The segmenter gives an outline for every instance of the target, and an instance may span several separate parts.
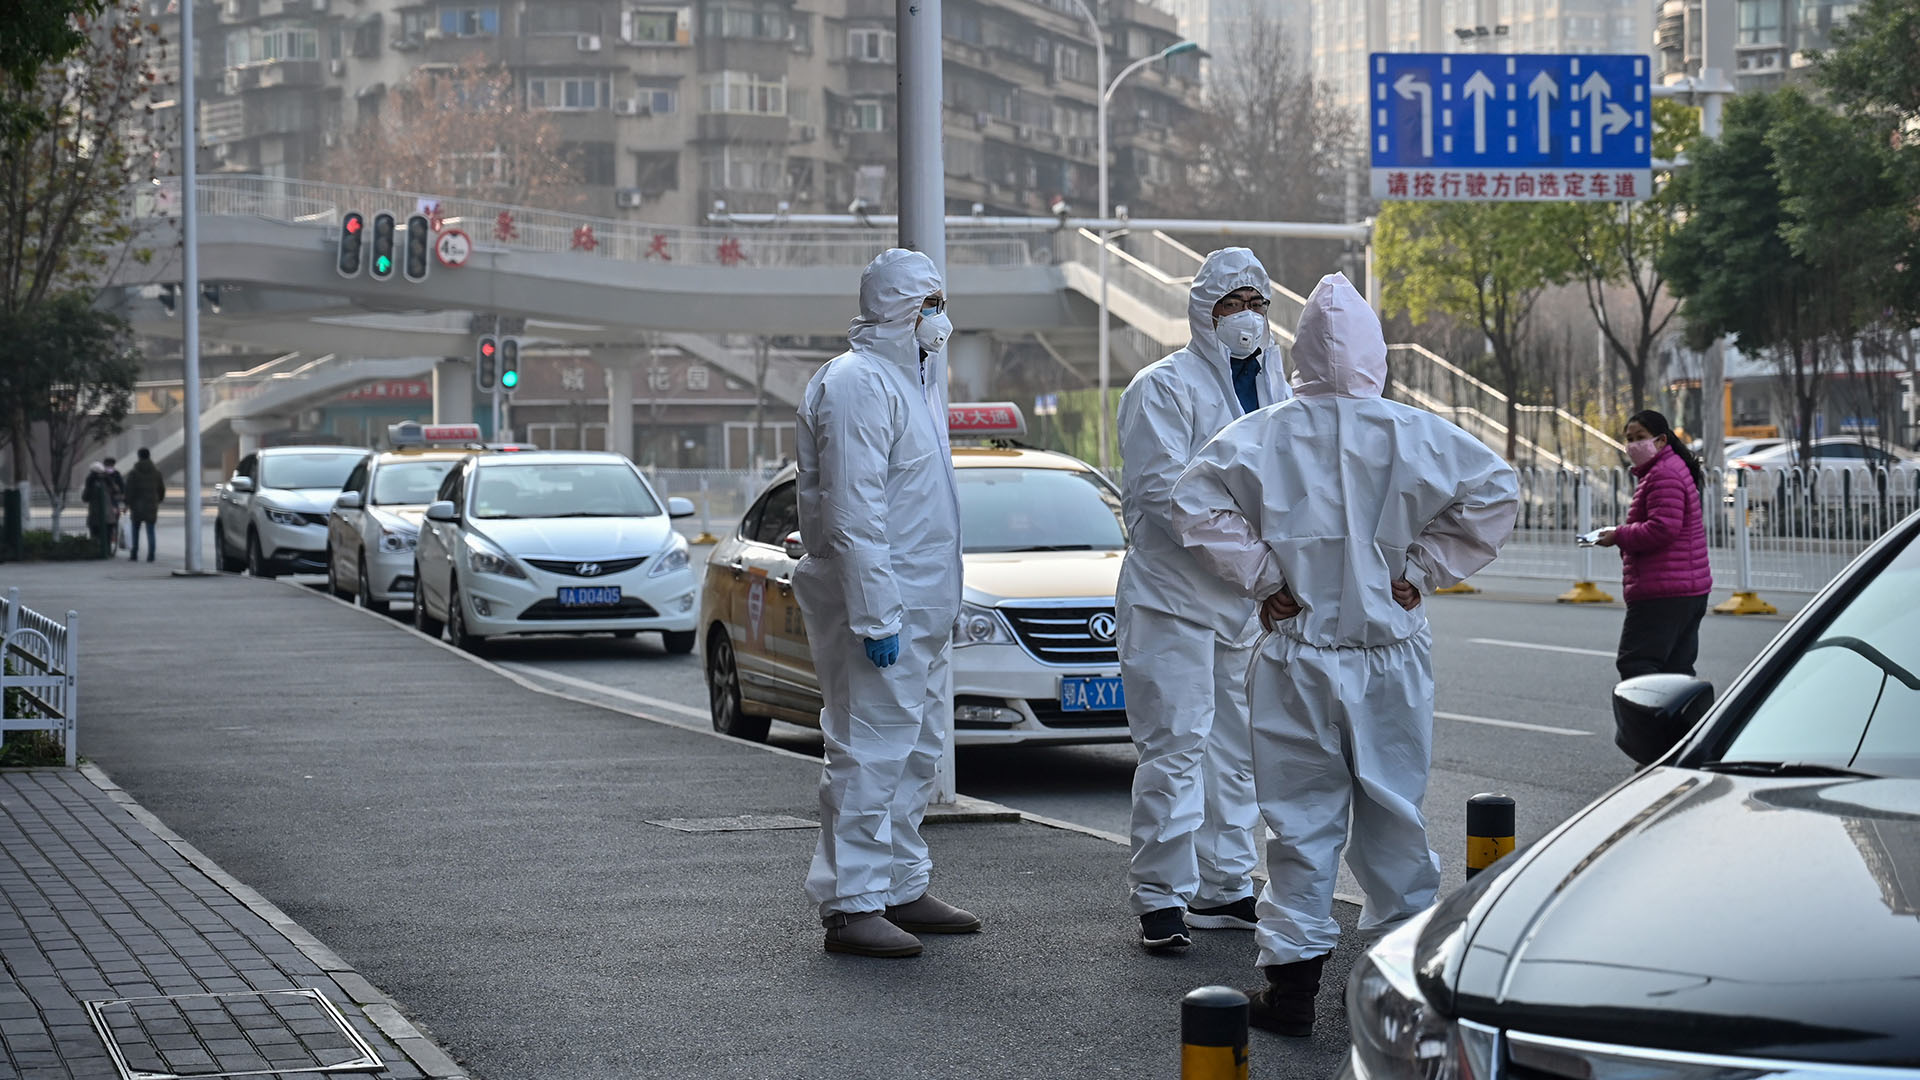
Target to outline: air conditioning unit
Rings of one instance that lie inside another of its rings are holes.
[[[632,116],[641,114],[639,100],[635,98],[617,99],[612,102],[612,111],[617,115]]]
[[[444,29],[437,27],[430,27],[423,32],[422,37],[427,41],[435,41],[445,39],[448,35]]]
[[[576,49],[581,52],[599,52],[602,47],[602,39],[600,35],[590,34],[581,34],[576,36]]]
[[[338,146],[340,142],[340,136],[338,132],[330,130],[323,133],[323,140],[324,146],[330,149]]]
[[[798,125],[795,130],[797,140],[801,142],[813,142],[818,136],[818,128],[814,125]]]
[[[244,18],[244,0],[224,0],[222,7],[222,17],[228,20],[236,21]]]
[[[332,76],[339,77],[344,75],[346,70],[344,59],[340,58],[333,58],[329,64],[329,70]]]
[[[241,72],[237,69],[230,68],[223,73],[223,87],[226,93],[231,95],[240,93],[243,85]]]
[[[616,191],[616,205],[620,208],[641,208],[644,203],[644,191],[639,188],[621,188]]]
[[[231,148],[229,143],[220,143],[212,145],[211,149],[213,157],[218,161],[226,161],[229,157]]]
[[[401,36],[390,41],[390,47],[396,51],[405,52],[415,51],[419,49],[422,43],[420,38],[416,36]]]
[[[990,118],[990,114],[986,112],[976,112],[974,119],[974,125],[977,130],[984,130],[988,125]]]
[[[1025,141],[1029,140],[1031,135],[1031,131],[1029,127],[1025,125],[1014,125],[1014,136],[1016,140]]]

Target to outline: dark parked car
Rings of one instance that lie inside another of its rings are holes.
[[[1345,1075],[1373,1080],[1741,1080],[1785,1072],[1807,1077],[1916,1077],[1920,1068],[1920,516],[1915,514],[1866,551],[1785,629],[1715,705],[1707,684],[1671,675],[1628,681],[1616,690],[1616,715],[1643,728],[1669,721],[1692,729],[1656,763],[1523,850],[1508,857],[1381,942],[1357,964],[1346,993],[1353,1045]]]

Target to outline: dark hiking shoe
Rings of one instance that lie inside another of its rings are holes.
[[[1269,966],[1264,969],[1268,981],[1266,986],[1248,992],[1249,1004],[1248,1020],[1251,1027],[1285,1036],[1306,1037],[1312,1035],[1316,1001],[1322,970],[1328,954],[1322,955],[1288,964]]]
[[[824,946],[826,951],[873,957],[894,958],[916,956],[922,952],[922,943],[911,934],[888,921],[879,911],[830,915],[823,920],[826,930]]]
[[[907,904],[887,907],[884,918],[902,930],[913,933],[937,933],[954,934],[978,932],[983,922],[974,914],[946,903],[928,893]]]
[[[1142,945],[1150,951],[1160,951],[1185,948],[1192,944],[1181,908],[1169,907],[1139,915]]]
[[[1197,929],[1221,929],[1256,930],[1258,925],[1254,897],[1248,896],[1224,905],[1209,907],[1195,907],[1188,910],[1185,921],[1188,926]]]

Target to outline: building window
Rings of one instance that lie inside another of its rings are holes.
[[[643,86],[638,89],[636,97],[642,108],[652,115],[669,115],[677,112],[677,91],[672,89],[647,87]]]
[[[848,115],[848,128],[854,131],[877,132],[886,130],[884,109],[881,102],[873,100],[859,100],[851,104]]]
[[[1779,0],[1739,0],[1737,42],[1743,45],[1770,45],[1779,44],[1781,40],[1780,7]]]
[[[439,28],[444,34],[461,37],[498,35],[499,29],[498,8],[491,6],[458,6],[439,8]]]
[[[785,80],[762,80],[750,74],[741,72],[723,72],[709,78],[705,85],[705,111],[709,113],[728,113],[762,115],[783,115],[787,113]]]
[[[1060,78],[1080,82],[1092,82],[1090,71],[1092,65],[1088,61],[1085,53],[1078,48],[1063,46],[1055,49],[1055,65],[1056,75]]]
[[[549,2],[528,5],[525,15],[524,32],[530,35],[561,35],[598,34],[602,30],[599,11],[593,8],[574,4],[557,4]]]
[[[440,161],[440,173],[447,183],[456,188],[470,190],[489,187],[510,187],[512,182],[511,164],[502,152],[496,150],[488,152],[446,154]]]
[[[310,60],[319,58],[319,33],[313,27],[281,26],[231,32],[226,38],[226,60],[228,67],[284,60]]]
[[[570,156],[576,164],[579,182],[586,185],[609,187],[615,185],[615,148],[612,142],[589,142],[565,145],[562,153]]]
[[[703,181],[709,189],[743,192],[775,192],[782,189],[784,177],[784,159],[757,155],[734,148],[724,148],[703,158]]]
[[[623,13],[622,38],[629,43],[652,45],[679,45],[690,44],[692,27],[691,9],[634,8]]]
[[[591,111],[605,109],[610,98],[610,82],[604,77],[564,78],[529,78],[527,97],[529,108],[559,111]]]
[[[656,196],[663,192],[679,190],[679,153],[670,151],[654,151],[634,153],[635,173],[635,185],[647,195]]]
[[[894,31],[874,28],[850,29],[848,35],[848,59],[858,62],[894,62],[896,55],[896,36]]]
[[[744,6],[715,6],[705,8],[704,29],[709,36],[771,40],[785,40],[788,35],[787,15],[783,9],[771,7],[759,8]]]

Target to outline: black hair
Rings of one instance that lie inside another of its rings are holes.
[[[151,458],[151,453],[149,449],[145,447],[142,447],[137,450],[137,457],[141,460],[147,460]]]
[[[1696,455],[1680,441],[1667,418],[1660,412],[1649,409],[1634,414],[1627,422],[1631,424],[1637,423],[1652,436],[1665,436],[1668,445],[1687,467],[1693,478],[1697,489],[1704,489],[1704,475],[1702,467]]]

